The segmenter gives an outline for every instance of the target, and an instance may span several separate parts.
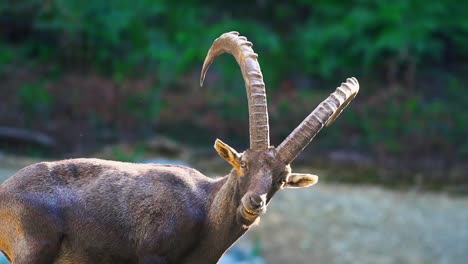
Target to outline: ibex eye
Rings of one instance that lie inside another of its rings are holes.
[[[240,165],[242,169],[243,167],[245,169],[247,166],[246,162],[241,161]]]

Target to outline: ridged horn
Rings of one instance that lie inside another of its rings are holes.
[[[245,37],[239,36],[239,32],[229,32],[223,34],[215,40],[209,50],[205,59],[201,73],[200,84],[202,86],[204,81],[206,72],[216,57],[226,52],[234,56],[241,69],[245,83],[248,100],[249,114],[250,148],[254,150],[264,150],[268,149],[270,144],[269,139],[269,130],[268,115],[265,86],[259,64],[257,60],[258,55],[252,50],[252,43],[248,41]]]
[[[359,90],[359,84],[356,78],[352,77],[353,78],[348,78],[346,82],[341,84],[330,96],[319,104],[311,113],[277,148],[277,154],[285,164],[290,164],[303,150],[312,140],[324,125],[329,126],[339,115],[343,110],[357,94]]]

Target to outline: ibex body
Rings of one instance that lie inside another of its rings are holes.
[[[234,168],[227,176],[216,179],[210,178],[193,169],[181,166],[150,164],[135,164],[93,159],[76,159],[35,164],[24,168],[0,186],[0,249],[14,263],[216,263],[223,253],[259,219],[273,195],[282,188],[294,188],[312,186],[318,179],[316,175],[291,173],[289,165],[325,124],[330,124],[357,93],[359,86],[354,78],[348,80],[324,101],[277,147],[270,146],[265,88],[256,55],[251,48],[252,44],[235,32],[229,32],[216,39],[209,51],[202,70],[202,83],[207,69],[216,56],[224,52],[234,55],[241,68],[245,80],[249,106],[250,138],[250,148],[241,154],[218,139],[215,143],[215,150]]]

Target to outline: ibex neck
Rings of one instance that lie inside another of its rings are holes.
[[[232,224],[236,223],[236,210],[240,203],[241,195],[239,192],[237,177],[238,177],[233,170],[231,173],[221,179],[215,185],[214,191],[212,193],[211,202],[209,211],[208,215],[210,226],[211,228],[216,227],[222,228],[226,226],[226,221],[232,222]]]
[[[208,209],[208,215],[205,227],[204,235],[201,239],[200,244],[186,260],[191,263],[215,263],[230,246],[245,233],[248,229],[246,228],[236,220],[237,209],[240,203],[240,194],[238,188],[236,172],[231,173],[215,182],[214,183],[210,199],[211,202]]]

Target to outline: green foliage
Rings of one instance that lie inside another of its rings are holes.
[[[146,91],[136,92],[128,96],[124,104],[123,110],[129,113],[134,116],[139,123],[143,123],[143,125],[148,125],[144,123],[149,119],[151,123],[158,120],[160,113],[163,108],[167,107],[165,103],[161,99],[161,91],[157,87],[153,87]]]
[[[37,41],[36,52],[69,63],[93,64],[98,68],[117,76],[134,75],[142,71],[135,71],[135,67],[145,65],[144,69],[156,69],[160,81],[166,84],[192,68],[204,58],[204,52],[214,38],[223,32],[235,29],[248,36],[255,44],[260,54],[260,60],[266,74],[266,81],[274,88],[290,74],[298,69],[325,79],[332,79],[333,74],[351,70],[365,75],[377,67],[385,69],[389,63],[404,65],[411,63],[421,64],[430,61],[440,61],[456,48],[456,53],[464,56],[468,55],[468,18],[463,10],[468,10],[467,4],[458,1],[430,2],[415,0],[378,1],[362,0],[352,2],[334,1],[301,1],[287,5],[272,3],[256,4],[249,1],[241,1],[232,6],[227,5],[218,7],[208,2],[189,1],[145,0],[93,1],[63,0],[43,1],[31,0],[0,7],[0,11],[22,20],[29,20],[34,31],[54,37]],[[229,81],[232,68],[223,67],[223,74]]]
[[[0,44],[0,66],[8,63],[12,60],[14,56],[12,50],[1,43]]]
[[[296,51],[304,56],[298,56],[308,72],[313,73],[323,77],[330,78],[332,74],[352,68],[354,70],[359,69],[364,73],[375,71],[375,67],[382,66],[390,61],[403,64],[410,63],[424,63],[432,60],[440,62],[453,46],[457,47],[457,53],[467,55],[468,51],[466,44],[468,40],[468,18],[465,13],[453,10],[468,10],[467,6],[457,1],[429,2],[418,0],[374,1],[364,0],[345,3],[338,1],[319,1],[314,5],[313,14],[301,25],[297,29],[297,41],[294,46],[299,47]]]
[[[466,150],[468,142],[466,135],[468,131],[468,113],[464,110],[467,102],[463,98],[468,97],[467,89],[462,87],[456,82],[452,82],[447,97],[459,97],[450,101],[443,98],[425,99],[421,96],[415,95],[402,99],[388,98],[382,105],[374,106],[366,106],[360,117],[353,117],[354,121],[349,120],[345,125],[354,124],[355,129],[358,129],[359,145],[369,149],[373,149],[385,153],[393,154],[398,156],[404,154],[414,156],[418,153],[424,155],[433,153],[447,157],[468,157]],[[351,116],[357,113],[345,113],[346,116]]]
[[[0,2],[0,16],[14,23],[1,25],[13,32],[24,32],[24,35],[0,35],[0,66],[11,63],[19,58],[34,61],[38,69],[45,63],[56,67],[54,77],[68,71],[98,72],[119,85],[133,78],[156,76],[149,89],[118,93],[115,112],[119,113],[117,118],[126,119],[122,124],[139,124],[138,130],[152,129],[162,114],[183,121],[199,118],[207,110],[180,111],[186,101],[178,102],[178,96],[170,96],[174,87],[179,87],[179,94],[192,88],[186,83],[194,83],[207,49],[215,38],[225,31],[238,30],[255,44],[268,92],[272,121],[280,123],[274,130],[279,138],[288,133],[288,129],[303,118],[304,110],[313,110],[314,106],[331,87],[351,74],[360,79],[362,89],[353,111],[346,111],[318,144],[327,147],[352,146],[375,152],[397,155],[421,152],[468,156],[468,138],[467,90],[464,84],[468,51],[468,2],[450,0],[430,2],[421,0],[359,0],[351,2],[332,0],[282,2],[254,1],[220,2],[210,1],[128,0],[106,1],[53,0],[49,1],[29,0]],[[230,130],[247,120],[245,94],[239,69],[231,57],[222,56],[211,69],[210,91],[198,94],[208,98],[193,98],[214,112],[206,118],[208,124]],[[40,84],[29,82],[20,86],[17,95],[23,109],[32,116],[48,116],[56,99]],[[375,104],[365,101],[393,85],[399,86],[401,90]],[[109,117],[95,123],[113,128],[118,122]],[[436,71],[434,82],[420,84],[421,77]],[[201,130],[202,122],[195,122],[184,126]],[[352,140],[347,139],[343,134],[352,134]],[[220,120],[227,124],[214,124]],[[79,114],[81,109],[71,109]],[[198,132],[192,137],[201,137]]]
[[[26,83],[21,86],[18,92],[18,96],[20,100],[22,108],[27,112],[29,116],[42,117],[46,117],[50,113],[53,102],[53,99],[49,92],[41,85],[37,83]]]
[[[126,148],[122,146],[116,146],[116,147],[112,149],[112,155],[114,160],[116,160],[126,162],[136,162],[140,161],[144,158],[145,154],[146,148],[144,145],[140,145],[135,148]]]

